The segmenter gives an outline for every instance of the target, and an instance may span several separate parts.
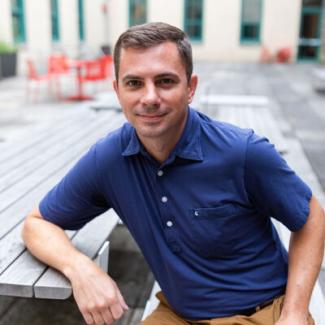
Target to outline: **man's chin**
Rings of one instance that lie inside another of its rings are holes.
[[[158,138],[162,137],[165,133],[163,129],[161,128],[157,128],[157,126],[144,126],[146,127],[142,127],[136,128],[136,131],[139,137],[142,138]]]

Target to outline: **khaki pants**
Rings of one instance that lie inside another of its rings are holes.
[[[191,321],[185,320],[180,317],[171,310],[168,305],[164,297],[160,291],[157,295],[157,297],[160,301],[160,303],[153,313],[146,318],[140,325],[272,325],[279,319],[284,298],[284,296],[275,299],[272,304],[271,304],[249,316],[236,315],[231,317],[219,318],[209,320]],[[314,321],[310,315],[309,324],[314,325]]]

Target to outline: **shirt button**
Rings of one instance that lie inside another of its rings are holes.
[[[197,211],[195,211],[194,214],[195,216],[199,216],[199,212]]]
[[[165,196],[164,195],[161,199],[162,202],[165,203],[168,201],[168,198]]]
[[[160,169],[157,173],[158,176],[163,176],[164,172],[161,170]]]
[[[166,225],[169,227],[172,227],[173,226],[173,222],[171,221],[167,221]]]

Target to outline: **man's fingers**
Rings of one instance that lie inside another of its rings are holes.
[[[99,325],[104,325],[105,323],[105,321],[102,316],[100,312],[95,312],[91,314],[93,315],[92,316],[94,320],[94,324]],[[111,324],[110,322],[109,324]]]
[[[129,308],[124,299],[121,293],[120,292],[120,291],[117,287],[117,298],[120,304],[124,310],[128,310]]]
[[[92,315],[90,313],[84,312],[86,313],[82,313],[84,319],[87,325],[91,325],[95,323],[94,322]]]
[[[109,309],[104,310],[106,311],[102,311],[101,315],[107,325],[109,325],[113,324],[114,320],[114,319]]]
[[[110,307],[111,313],[114,319],[115,320],[116,320],[122,317],[122,316],[124,312],[123,308],[122,307],[119,302],[115,304]]]

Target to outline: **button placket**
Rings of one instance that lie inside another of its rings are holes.
[[[157,169],[156,172],[156,183],[157,187],[156,187],[160,202],[159,207],[161,215],[163,227],[163,232],[164,230],[166,240],[171,250],[176,253],[182,251],[178,243],[178,235],[175,226],[175,222],[172,216],[172,201],[169,192],[164,189],[164,183],[167,182],[166,173],[163,169]]]

